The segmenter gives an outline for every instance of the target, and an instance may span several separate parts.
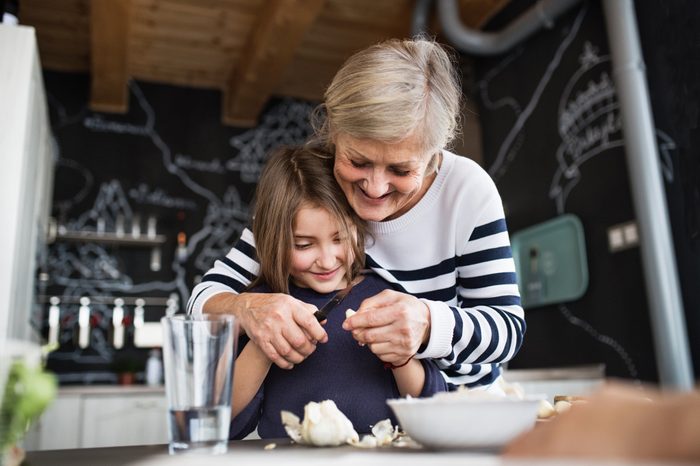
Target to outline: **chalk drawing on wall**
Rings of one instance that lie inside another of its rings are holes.
[[[513,97],[503,97],[496,101],[512,108],[516,116],[515,122],[506,134],[502,144],[498,148],[495,159],[488,170],[494,181],[498,181],[507,170],[509,161],[513,160],[517,154],[513,150],[513,146],[524,131],[525,126],[536,108],[554,73],[559,66],[564,55],[576,36],[584,19],[587,8],[587,4],[577,15],[572,26],[568,31],[557,48],[552,59],[546,67],[544,72],[524,107],[520,106]],[[479,83],[482,96],[488,93],[489,81],[494,79],[499,73],[486,76],[486,80]],[[506,68],[507,63],[517,58],[509,55],[497,68],[499,72]],[[514,52],[518,55],[522,52]]]
[[[579,53],[579,67],[572,74],[558,100],[559,104],[555,122],[560,139],[559,147],[552,153],[557,165],[552,174],[548,198],[553,203],[558,214],[565,214],[567,198],[581,181],[581,165],[595,156],[623,146],[619,106],[610,69],[610,56],[601,54],[591,42],[585,41],[579,51],[573,46],[589,7],[585,2],[571,23],[560,28],[561,40],[533,89],[522,97],[500,95],[492,90],[498,77],[513,70],[508,66],[517,60],[525,59],[523,50],[517,49],[489,71],[479,83],[480,95],[484,108],[493,111],[510,111],[515,121],[506,130],[488,170],[495,182],[503,177],[511,164],[527,147],[527,138],[538,136],[525,134],[531,126],[529,121],[538,105],[545,105],[548,99],[542,100],[543,95],[548,89],[555,71],[561,76],[560,65],[566,54]],[[628,374],[635,380],[638,376],[637,367],[629,352],[611,336],[602,334],[589,323],[573,314],[565,305],[560,305],[557,310],[569,324],[578,327],[596,341],[611,348],[623,362]],[[667,183],[673,183],[675,142],[662,130],[656,128],[661,173]]]
[[[47,92],[52,112],[56,146],[56,166],[64,180],[69,178],[71,186],[63,186],[54,201],[53,210],[62,229],[72,231],[114,231],[123,223],[127,233],[144,208],[155,208],[162,212],[205,212],[204,219],[196,229],[188,232],[184,253],[172,254],[172,264],[164,263],[160,273],[141,274],[139,280],[128,273],[119,249],[100,243],[54,243],[48,250],[42,275],[49,278],[40,285],[61,295],[65,303],[83,296],[110,298],[125,296],[159,296],[177,293],[181,305],[187,301],[192,284],[187,282],[186,271],[194,269],[202,273],[210,268],[215,260],[226,254],[249,220],[249,207],[241,195],[242,184],[232,183],[207,183],[213,176],[228,180],[236,173],[243,184],[255,184],[271,149],[277,146],[302,144],[312,132],[308,121],[313,105],[287,98],[269,108],[258,127],[233,136],[224,136],[223,145],[231,147],[231,153],[208,160],[201,160],[196,156],[174,152],[166,137],[158,132],[156,123],[158,115],[137,83],[131,82],[128,87],[133,97],[132,111],[127,117],[90,112],[85,105],[76,114],[68,114],[64,105],[51,93]],[[130,137],[149,140],[156,150],[145,150],[140,156],[153,158],[152,163],[162,166],[159,177],[139,180],[104,179],[105,174],[61,150],[61,130],[77,125],[88,132],[109,134],[111,143],[131,144]],[[90,305],[92,330],[89,349],[83,350],[72,344],[78,314],[76,305],[62,304],[60,341],[63,348],[50,354],[52,359],[85,364],[108,364],[116,353],[109,340],[113,305],[94,302]],[[58,374],[62,382],[113,381],[114,375],[97,366],[87,367],[82,372]],[[163,177],[175,177],[177,186],[168,181],[173,191],[160,184]],[[39,308],[37,321],[45,318]]]
[[[560,304],[558,307],[561,315],[571,324],[580,328],[592,338],[609,347],[618,355],[623,362],[628,373],[632,379],[637,379],[638,375],[638,371],[633,359],[625,348],[616,340],[608,335],[602,334],[589,323],[573,314],[566,305]],[[636,383],[640,383],[639,380],[635,380]]]
[[[571,191],[581,181],[579,167],[591,158],[608,150],[623,146],[619,108],[613,81],[610,74],[610,55],[600,55],[594,45],[586,41],[579,56],[580,66],[570,78],[560,98],[556,123],[561,142],[554,156],[557,162],[549,190],[549,197],[555,204],[557,213],[564,213],[566,201]],[[513,96],[493,96],[490,90],[493,81],[508,70],[508,66],[523,55],[523,48],[518,48],[487,72],[478,84],[481,101],[484,108],[490,111],[511,111],[516,121],[507,131],[488,170],[494,181],[498,181],[507,171],[511,162],[516,159],[526,142],[526,128],[528,121],[537,107],[553,76],[577,35],[589,6],[584,4],[570,27],[561,29],[564,36],[524,106]],[[673,152],[677,146],[667,133],[656,129],[662,175],[668,184],[673,182]]]
[[[585,42],[583,51],[579,58],[581,66],[570,78],[559,101],[557,128],[562,141],[556,152],[557,168],[553,176],[548,196],[556,203],[557,213],[562,214],[565,210],[566,199],[571,191],[581,179],[580,166],[591,158],[610,149],[623,146],[619,105],[615,95],[615,88],[609,72],[610,56],[598,56],[598,50],[589,42]]]
[[[226,169],[239,172],[242,180],[249,183],[255,183],[259,178],[262,168],[271,149],[275,147],[298,144],[306,140],[312,133],[312,129],[308,121],[309,116],[313,109],[312,104],[286,99],[270,112],[263,116],[261,124],[256,128],[230,139],[230,144],[239,154],[226,162]]]
[[[677,146],[674,140],[665,132],[656,127],[656,135],[659,152],[661,168],[663,176],[666,182],[670,184],[675,180],[673,159],[676,154]]]
[[[227,253],[249,219],[248,209],[242,204],[238,192],[232,188],[228,188],[220,205],[209,204],[205,218],[203,228],[192,236],[188,246],[188,254],[194,253],[194,246],[201,241],[202,245],[199,252],[194,259],[194,264],[197,270],[204,272],[213,266],[215,260],[220,258]]]
[[[581,66],[570,78],[560,99],[558,115],[558,129],[562,142],[556,153],[558,165],[551,182],[549,196],[556,204],[557,213],[561,214],[565,212],[565,204],[570,192],[579,183],[581,176],[579,167],[593,157],[624,145],[619,104],[614,83],[609,72],[611,65],[609,55],[599,56],[597,48],[587,41],[579,58]],[[674,183],[673,155],[676,145],[671,137],[660,129],[655,128],[661,173],[666,183]]]

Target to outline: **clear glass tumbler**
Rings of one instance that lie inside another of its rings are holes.
[[[204,315],[196,316],[175,315],[161,318],[164,333],[163,348],[165,384],[168,405],[169,443],[169,454],[193,452],[219,454],[227,452],[231,407],[232,378],[236,354],[237,332],[234,316]]]

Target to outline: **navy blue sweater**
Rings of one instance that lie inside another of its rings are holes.
[[[350,420],[359,434],[368,433],[376,422],[390,417],[396,425],[396,420],[385,400],[400,397],[391,369],[385,369],[382,362],[366,347],[360,347],[349,332],[342,329],[346,309],[357,309],[364,299],[390,287],[388,283],[375,275],[368,275],[362,282],[355,286],[349,295],[330,312],[325,327],[328,337],[327,343],[318,345],[315,351],[305,360],[290,370],[281,369],[273,365],[256,396],[232,422],[229,436],[233,439],[242,439],[257,427],[260,438],[276,438],[287,437],[280,419],[280,410],[288,410],[303,419],[304,407],[308,402],[332,399],[338,407]],[[434,393],[447,390],[447,383],[433,360],[421,359],[426,375],[421,396],[430,396]],[[290,294],[300,300],[321,307],[336,293],[320,294],[309,289],[290,286]],[[248,339],[243,336],[239,345],[239,350],[247,344]],[[266,291],[257,288],[257,292]]]

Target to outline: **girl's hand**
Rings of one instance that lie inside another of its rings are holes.
[[[238,320],[240,326],[252,340],[274,364],[284,369],[291,369],[293,365],[301,362],[314,351],[318,342],[325,343],[329,337],[313,314],[318,309],[310,304],[304,303],[286,294],[244,293],[237,295],[230,293],[221,293],[210,298],[205,305],[205,312],[214,312],[232,313]]]
[[[355,314],[347,318],[343,324],[344,329],[352,332],[353,337],[361,344],[367,344],[372,352],[385,362],[395,365],[401,365],[415,355],[421,345],[428,340],[430,333],[430,311],[426,304],[411,295],[390,290],[385,290],[380,293],[364,300]]]

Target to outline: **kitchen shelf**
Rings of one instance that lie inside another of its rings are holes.
[[[147,247],[155,247],[164,244],[167,240],[166,235],[156,234],[155,223],[154,218],[149,218],[149,224],[146,233],[142,234],[140,226],[137,221],[132,232],[126,232],[123,228],[123,221],[118,221],[116,231],[104,231],[104,228],[100,228],[99,221],[97,230],[68,230],[65,225],[60,225],[55,218],[49,218],[47,241],[49,244],[59,241],[82,243],[98,243],[116,245]]]
[[[90,242],[117,245],[134,246],[156,246],[164,244],[167,239],[165,235],[143,236],[134,237],[128,234],[119,235],[115,233],[98,232],[90,231],[68,231],[62,232],[58,231],[51,242],[57,241],[78,242]]]

